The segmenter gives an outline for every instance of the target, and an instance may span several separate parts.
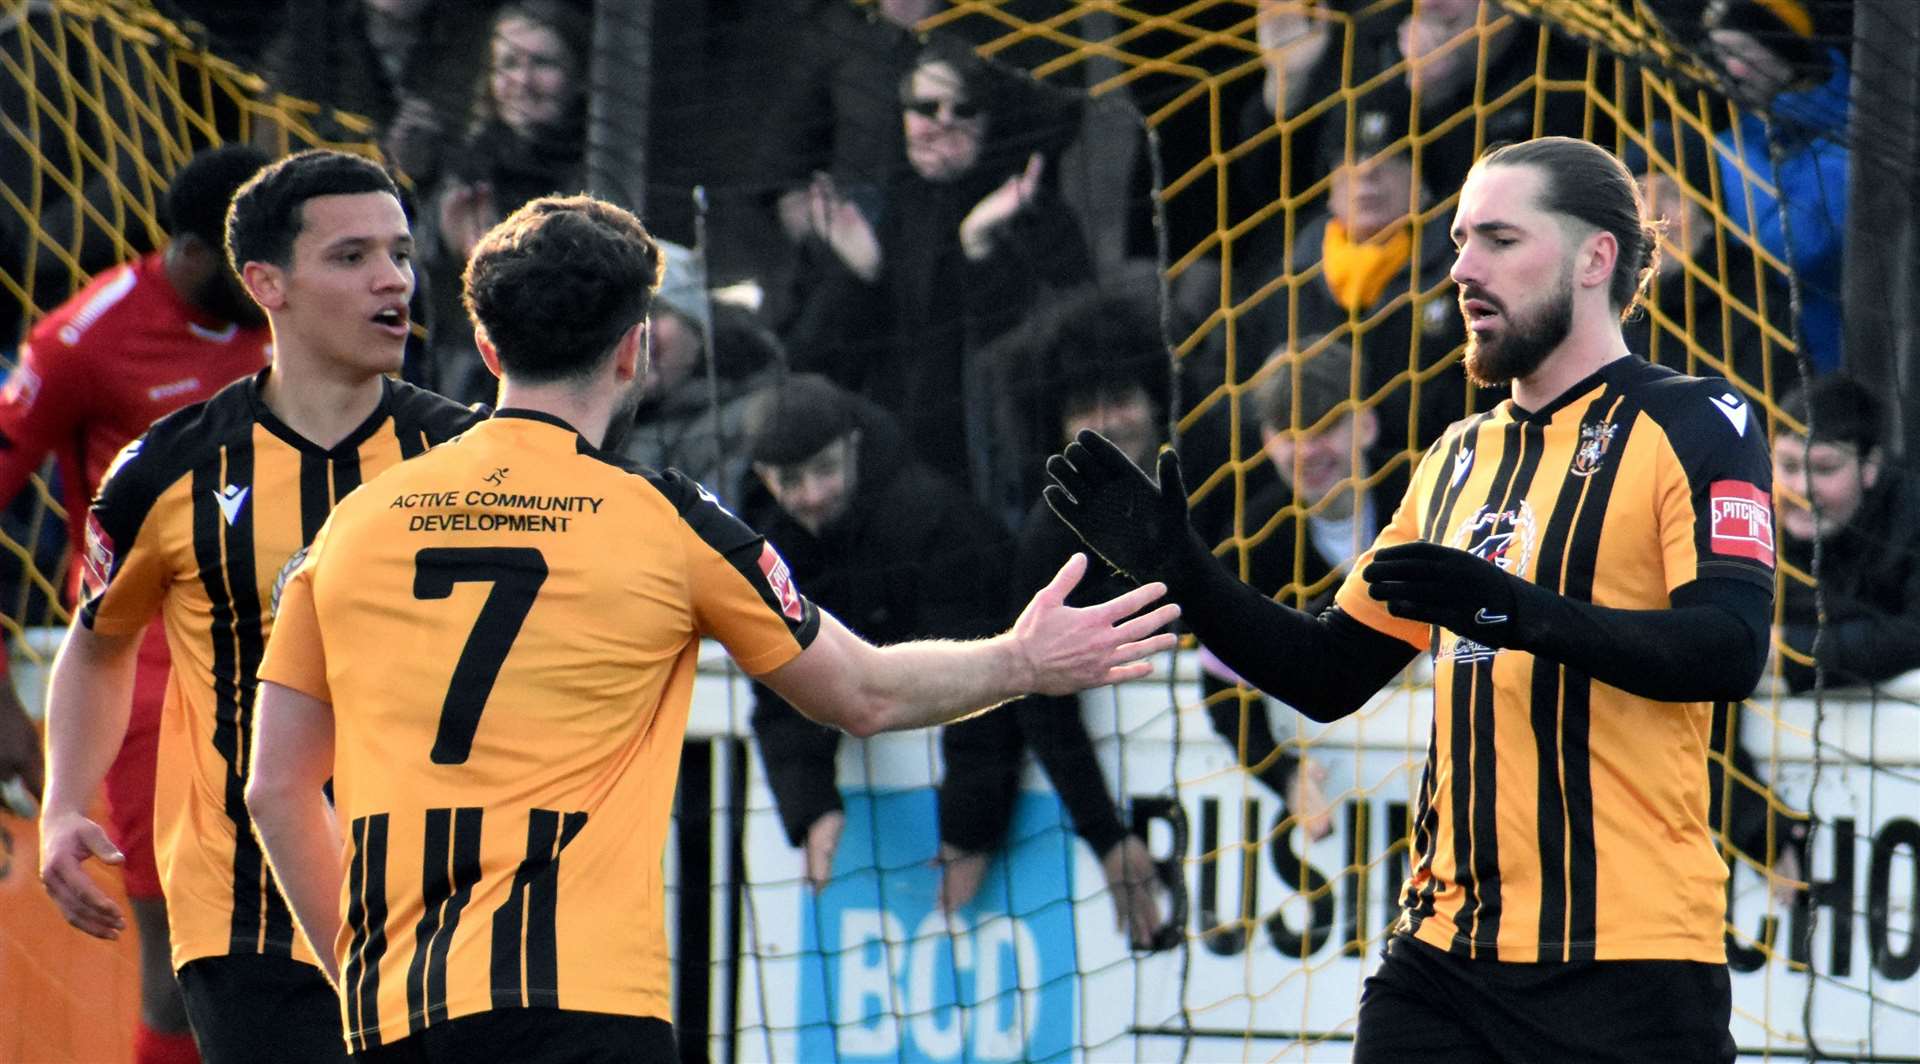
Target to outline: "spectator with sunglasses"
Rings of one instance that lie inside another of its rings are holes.
[[[905,166],[890,178],[877,207],[863,206],[826,175],[817,175],[807,198],[808,232],[794,314],[783,331],[800,369],[818,371],[879,403],[900,420],[920,459],[982,493],[992,400],[975,364],[978,351],[1046,298],[1045,293],[1087,280],[1093,269],[1080,226],[1047,182],[1047,158],[1065,141],[1055,131],[1071,128],[1071,115],[1036,88],[991,69],[960,44],[936,39],[899,83]]]

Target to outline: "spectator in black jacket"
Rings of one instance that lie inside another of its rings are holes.
[[[1008,582],[1004,532],[962,490],[907,456],[906,442],[890,415],[817,375],[795,374],[762,394],[748,420],[753,475],[741,491],[741,517],[768,537],[810,598],[864,638],[880,644],[927,637],[978,638],[1001,630]],[[752,724],[784,827],[792,844],[805,849],[807,879],[817,888],[827,881],[845,818],[835,779],[835,756],[841,733],[804,718],[770,689],[756,683]]]
[[[1155,888],[1155,866],[1143,839],[1122,824],[1085,725],[1079,697],[1033,695],[1001,710],[948,728],[942,736],[947,768],[940,795],[942,854],[946,867],[940,900],[949,910],[967,904],[979,887],[991,854],[1004,840],[1018,790],[1023,748],[1030,746],[1060,796],[1077,833],[1099,858],[1119,925],[1137,948],[1163,948],[1178,928],[1163,928]],[[1165,353],[1153,330],[1126,338],[1100,326],[1134,318],[1116,312],[1109,297],[1089,288],[1068,301],[1068,320],[1044,313],[1036,337],[1043,346],[1025,350],[1041,405],[1054,404],[1056,429],[1069,439],[1080,427],[1094,428],[1123,446],[1150,456],[1163,440],[1168,373]],[[1038,573],[1086,549],[1043,503],[1035,501],[1022,526],[1014,553],[1012,593],[1022,596],[1045,585],[1051,576]],[[1067,600],[1076,607],[1099,601],[1096,595],[1129,589],[1131,583],[1093,556],[1086,574]]]
[[[991,435],[992,397],[969,392],[970,367],[983,347],[1044,300],[1046,290],[1068,287],[1091,277],[1091,259],[1078,223],[1045,176],[1058,129],[1034,118],[1050,114],[1045,93],[979,61],[964,45],[935,38],[898,86],[906,163],[883,190],[884,211],[877,218],[825,173],[811,187],[805,290],[796,295],[796,317],[781,330],[798,368],[825,373],[844,386],[874,399],[899,419],[913,452],[925,463],[972,488],[975,459]]]
[[[1890,466],[1882,449],[1883,406],[1875,393],[1846,376],[1827,376],[1787,396],[1782,411],[1801,424],[1811,424],[1811,438],[1781,429],[1773,445],[1781,562],[1787,571],[1777,637],[1782,677],[1794,693],[1814,686],[1816,660],[1831,687],[1875,684],[1920,667],[1920,557],[1915,550],[1914,530],[1920,523],[1920,502],[1909,480]],[[1817,575],[1828,620],[1818,624],[1813,586],[1794,573]],[[1822,547],[1820,571],[1814,574],[1812,556],[1816,542]]]

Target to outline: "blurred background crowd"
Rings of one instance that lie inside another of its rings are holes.
[[[1774,407],[1782,559],[1806,572],[1824,542],[1824,629],[1810,586],[1787,581],[1777,643],[1786,684],[1813,686],[1816,649],[1828,683],[1872,683],[1920,666],[1920,574],[1884,394],[1862,382],[1843,316],[1857,6],[1849,0],[1644,0],[1665,33],[1701,65],[1689,106],[1612,84],[1594,48],[1493,0],[1258,0],[1182,17],[1218,25],[1165,70],[1131,70],[1099,56],[1053,71],[1044,35],[1002,41],[1008,23],[1042,24],[1073,5],[1006,0],[1003,18],[957,18],[942,0],[688,0],[596,8],[590,0],[171,0],[157,5],[275,93],[321,105],[307,120],[332,141],[371,139],[406,182],[420,252],[408,378],[469,403],[494,398],[458,297],[465,258],[488,227],[532,197],[593,187],[631,202],[670,247],[640,411],[617,446],[636,461],[686,470],[774,541],[808,594],[871,640],[997,631],[1077,544],[1037,499],[1043,459],[1080,428],[1098,428],[1143,466],[1163,443],[1177,443],[1195,486],[1195,519],[1246,579],[1305,606],[1329,598],[1343,569],[1390,516],[1412,464],[1448,424],[1502,398],[1470,389],[1457,362],[1463,329],[1448,276],[1450,199],[1485,145],[1547,133],[1583,137],[1619,150],[1666,229],[1648,310],[1627,325],[1633,349]],[[1010,819],[1021,749],[1032,749],[1116,887],[1149,859],[1115,804],[1077,714],[1037,700],[946,731],[941,825],[949,902],[965,901]],[[844,821],[833,777],[837,738],[760,689],[752,720],[787,835],[822,882]],[[98,272],[115,261],[84,182],[40,209],[42,230],[82,234],[75,263],[34,268],[44,250],[9,211],[0,211],[0,252],[13,276],[38,279],[4,327],[9,342],[65,296],[73,271]],[[1323,832],[1316,770],[1217,663],[1206,680],[1215,727],[1250,772]],[[1748,853],[1792,832],[1751,786],[1735,814]],[[1130,48],[1151,53],[1152,16],[1184,5],[1143,1]],[[271,151],[285,146],[269,123],[235,132]],[[1102,573],[1079,594],[1102,597],[1118,575]],[[1153,904],[1114,890],[1123,917]],[[1207,106],[1182,104],[1212,74]],[[46,10],[17,4],[14,31]],[[614,173],[591,173],[596,157],[626,160]]]

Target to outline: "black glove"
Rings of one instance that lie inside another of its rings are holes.
[[[1379,550],[1362,574],[1375,598],[1386,603],[1389,614],[1436,625],[1489,647],[1525,649],[1531,644],[1527,616],[1529,603],[1550,592],[1511,575],[1493,563],[1462,550],[1425,542],[1413,542]]]
[[[1163,580],[1171,586],[1194,566],[1212,564],[1211,553],[1193,530],[1188,517],[1187,496],[1176,452],[1163,449],[1157,463],[1158,483],[1150,479],[1105,437],[1092,430],[1082,430],[1064,452],[1047,459],[1046,470],[1055,483],[1046,487],[1043,494],[1050,508],[1095,552],[1115,568],[1141,582]]]

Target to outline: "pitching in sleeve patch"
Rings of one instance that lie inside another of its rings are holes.
[[[1710,484],[1711,533],[1710,548],[1716,554],[1746,558],[1773,568],[1775,557],[1775,545],[1771,504],[1767,494],[1754,484],[1736,480],[1719,480]]]
[[[775,550],[770,542],[763,542],[758,564],[784,615],[790,619],[797,622],[803,619],[804,613],[802,602],[798,592],[794,586],[788,566]]]

